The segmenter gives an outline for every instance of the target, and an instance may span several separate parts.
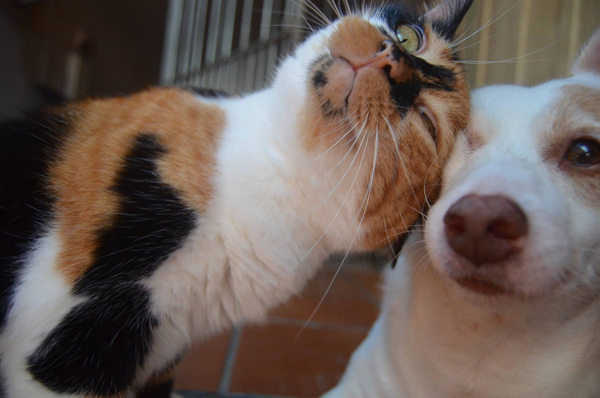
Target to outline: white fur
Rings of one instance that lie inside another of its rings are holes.
[[[5,388],[8,397],[53,397],[57,396],[46,389],[40,384],[32,380],[31,376],[26,370],[28,357],[40,345],[44,338],[74,306],[81,301],[69,295],[69,287],[58,273],[53,270],[59,250],[59,243],[53,233],[50,233],[39,241],[28,258],[22,272],[23,276],[16,290],[13,307],[8,318],[6,328],[0,336],[0,351],[3,355],[0,365],[3,374],[6,379]]]
[[[559,167],[560,158],[544,156],[550,141],[571,140],[568,131],[556,131],[557,106],[561,102],[564,86],[581,85],[600,91],[600,71],[586,63],[582,73],[568,79],[552,81],[537,87],[494,86],[476,91],[473,97],[473,119],[468,134],[460,138],[445,172],[443,195],[430,211],[424,234],[420,230],[409,239],[395,269],[387,271],[382,312],[366,340],[353,355],[340,384],[325,397],[467,398],[600,398],[600,200],[586,198],[579,190],[577,172],[568,173]],[[529,222],[529,232],[522,252],[511,260],[505,275],[492,268],[479,270],[490,278],[497,278],[519,294],[489,297],[460,287],[452,278],[469,272],[464,259],[453,252],[445,239],[443,217],[450,206],[466,194],[502,195],[510,198],[522,208]],[[571,130],[585,127],[585,132],[600,141],[600,121],[581,111],[569,121]],[[586,53],[587,59],[599,59],[598,55]]]

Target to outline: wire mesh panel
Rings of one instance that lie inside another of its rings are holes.
[[[236,92],[250,91],[264,86],[272,74],[280,55],[288,52],[290,48],[301,36],[301,31],[294,27],[300,24],[302,12],[296,2],[283,0],[170,0],[165,46],[161,75],[162,84],[190,85]]]
[[[161,72],[161,83],[165,85],[181,85],[217,89],[238,93],[252,91],[265,86],[270,80],[280,58],[289,52],[308,32],[307,21],[313,25],[320,23],[310,7],[316,9],[330,20],[336,18],[330,0],[312,0],[309,5],[303,0],[169,0],[169,7]]]

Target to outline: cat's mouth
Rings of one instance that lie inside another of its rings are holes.
[[[340,55],[333,54],[320,58],[315,64],[314,73],[312,79],[312,84],[325,117],[338,116],[344,116],[350,113],[357,114],[362,114],[371,109],[389,105],[396,106],[390,94],[391,86],[391,81],[404,76],[408,69],[404,66],[392,70],[392,68],[386,68],[384,64],[390,63],[386,60],[372,58],[360,63],[353,62]]]

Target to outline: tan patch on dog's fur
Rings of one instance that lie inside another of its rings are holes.
[[[544,155],[545,161],[558,163],[561,171],[565,172],[569,178],[570,183],[575,186],[577,195],[588,203],[597,206],[600,202],[600,165],[585,167],[579,167],[571,165],[563,158],[570,144],[576,139],[588,138],[600,141],[600,98],[600,91],[589,87],[578,85],[570,85],[562,88],[560,99],[549,113],[552,117],[551,127],[547,128],[541,138],[546,148]]]
[[[71,284],[84,273],[93,261],[93,253],[96,248],[95,238],[98,231],[109,225],[117,210],[119,197],[110,190],[128,152],[137,136],[144,133],[155,134],[167,152],[158,163],[162,181],[178,190],[185,204],[198,212],[203,212],[212,194],[211,178],[214,172],[217,141],[224,127],[224,113],[219,107],[199,102],[193,94],[179,89],[153,89],[128,97],[89,101],[72,105],[68,108],[74,116],[71,126],[71,133],[63,148],[61,160],[55,164],[51,172],[52,187],[56,196],[56,218],[61,244],[58,269]]]

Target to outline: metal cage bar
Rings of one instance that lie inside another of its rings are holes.
[[[169,0],[161,73],[161,84],[166,85],[197,86],[225,90],[231,92],[248,92],[264,87],[271,79],[278,62],[303,36],[307,31],[301,27],[304,23],[305,5],[299,0]],[[328,14],[332,14],[331,8],[326,0],[312,1]]]

